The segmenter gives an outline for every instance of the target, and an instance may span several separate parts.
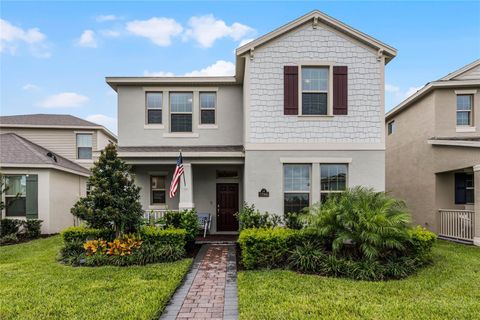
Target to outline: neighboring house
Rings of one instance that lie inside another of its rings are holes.
[[[78,199],[86,194],[86,182],[90,173],[88,168],[92,166],[94,160],[109,141],[116,142],[115,136],[102,126],[68,115],[19,115],[17,116],[0,116],[0,170],[5,176],[6,185],[10,188],[3,196],[8,208],[1,212],[1,217],[25,219],[26,218],[37,218],[43,220],[42,227],[42,234],[58,233],[63,229],[74,224],[74,218],[70,213],[70,209]]]
[[[431,82],[386,114],[385,120],[386,130],[386,189],[395,196],[405,200],[413,215],[415,223],[428,227],[442,236],[472,242],[480,246],[480,59],[436,81]]]
[[[145,210],[155,210],[195,208],[199,213],[212,213],[212,233],[238,232],[238,223],[234,215],[244,201],[263,211],[279,214],[289,211],[298,211],[307,206],[319,202],[329,194],[342,191],[349,186],[361,185],[384,191],[385,171],[384,118],[384,65],[396,56],[395,49],[318,11],[313,11],[241,47],[236,50],[236,75],[229,77],[107,77],[106,81],[118,94],[119,155],[133,166],[137,181],[142,188],[142,204]],[[184,158],[185,176],[181,179],[179,195],[172,199],[167,196],[170,183],[180,149]]]
[[[116,142],[116,136],[106,128],[102,126],[71,115],[49,114],[29,114],[25,115],[0,116],[0,133],[15,133],[53,152],[79,164],[87,168],[91,167],[94,161],[98,156],[100,151],[110,142]]]

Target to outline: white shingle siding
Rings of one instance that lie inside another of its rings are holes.
[[[254,50],[254,58],[251,62],[250,74],[251,88],[249,116],[249,143],[381,143],[383,118],[382,80],[383,62],[377,61],[377,54],[352,40],[320,26],[315,29],[309,23],[265,45]],[[297,116],[284,116],[283,111],[283,65],[294,65],[305,61],[327,61],[335,64],[348,66],[348,116],[336,116],[332,119],[316,121],[305,120]]]

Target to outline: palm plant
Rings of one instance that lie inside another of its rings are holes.
[[[328,198],[323,204],[312,206],[304,216],[308,228],[315,228],[318,233],[326,238],[332,252],[351,256],[357,258],[371,260],[384,258],[388,256],[405,250],[405,244],[408,237],[408,226],[410,222],[410,216],[403,202],[395,199],[382,192],[377,192],[364,187],[355,187],[344,192]]]

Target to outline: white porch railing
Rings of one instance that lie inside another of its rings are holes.
[[[149,221],[154,221],[163,217],[166,211],[177,211],[179,210],[161,209],[154,209],[152,210],[144,210],[144,218],[148,220]]]
[[[474,211],[467,210],[447,209],[439,209],[439,222],[440,227],[439,232],[439,236],[469,242],[473,241],[475,224],[475,216]]]

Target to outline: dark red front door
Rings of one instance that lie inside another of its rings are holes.
[[[217,224],[217,231],[238,231],[238,221],[235,215],[238,211],[239,207],[239,203],[238,184],[232,183],[222,183],[217,185],[217,214],[216,218]]]

